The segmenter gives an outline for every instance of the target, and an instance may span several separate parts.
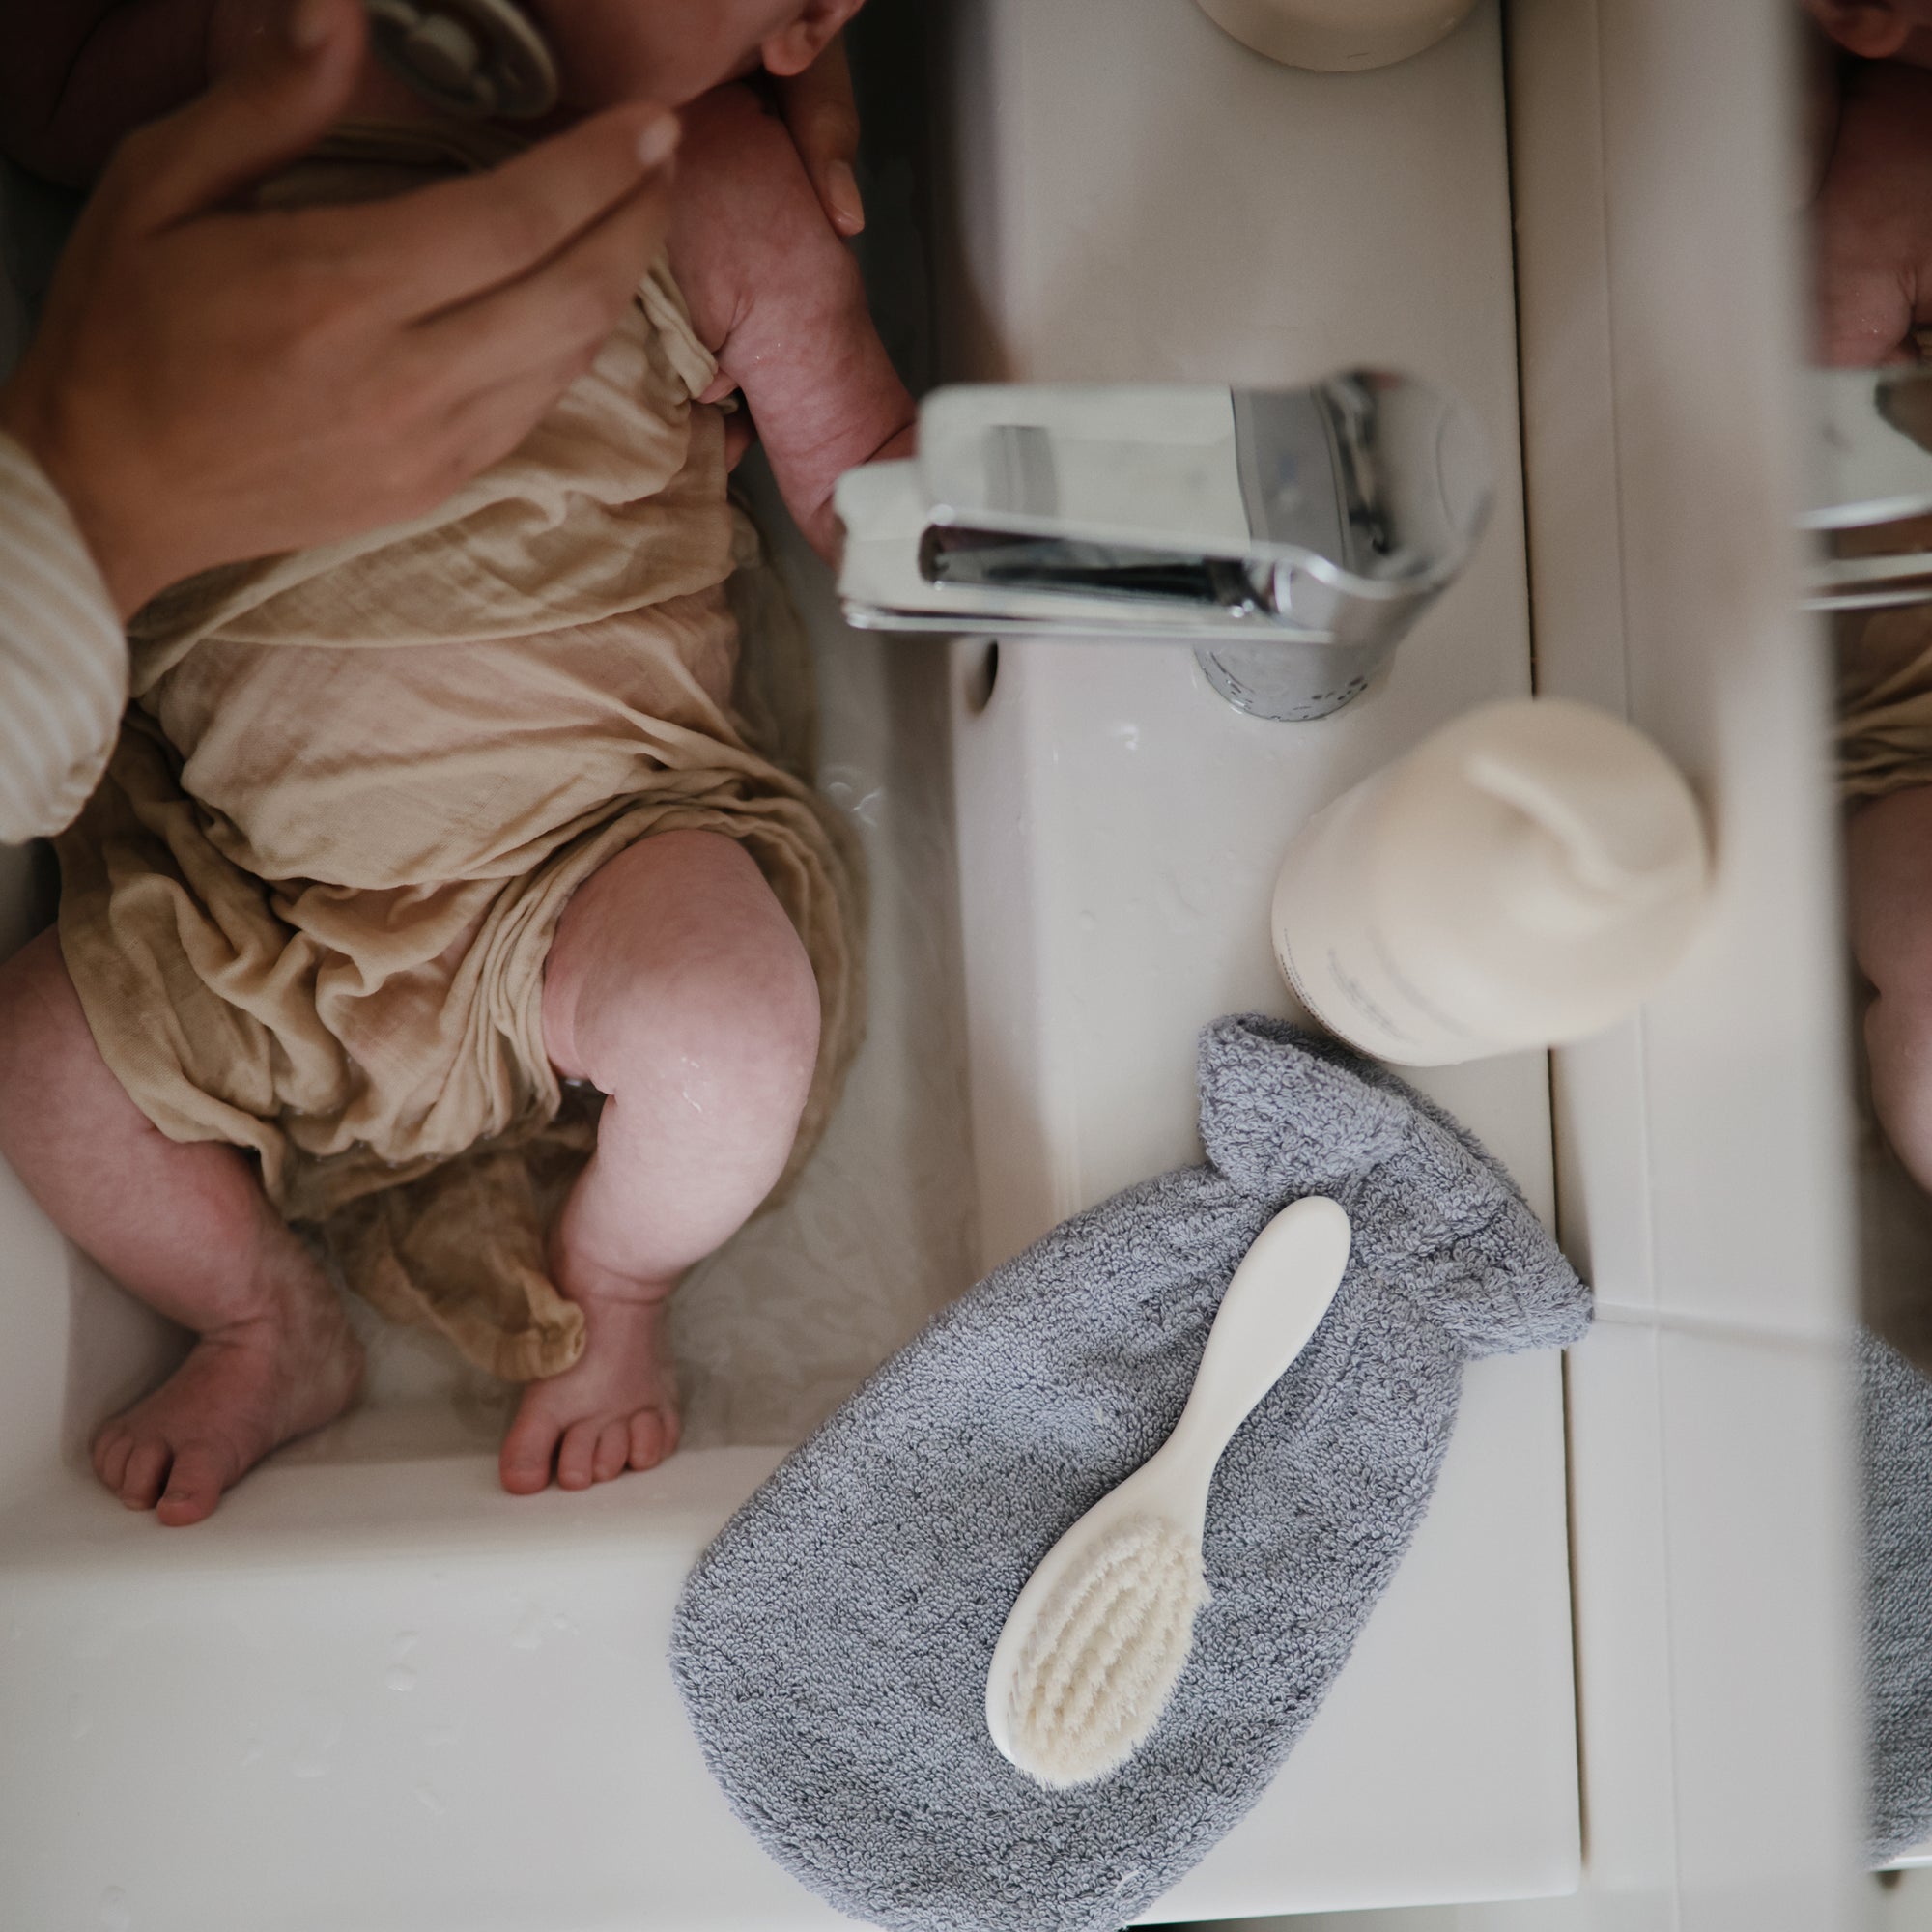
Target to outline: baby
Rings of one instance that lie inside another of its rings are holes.
[[[726,421],[714,400],[742,389],[789,508],[821,551],[832,543],[831,487],[846,468],[903,448],[913,410],[871,327],[857,276],[781,127],[731,77],[809,65],[860,0],[552,0],[533,8],[578,112],[635,97],[691,108],[671,243],[624,326],[522,449],[412,526],[195,579],[156,598],[131,626],[134,703],[106,781],[62,843],[61,923],[0,971],[0,1149],[60,1227],[129,1290],[200,1338],[165,1385],[101,1430],[94,1467],[127,1505],[189,1524],[277,1444],[331,1420],[357,1391],[361,1355],[314,1250],[288,1223],[313,1223],[354,1285],[384,1310],[441,1328],[476,1362],[528,1383],[500,1451],[506,1490],[582,1489],[668,1456],[678,1428],[664,1341],[665,1301],[682,1273],[733,1234],[800,1158],[830,1106],[858,1030],[859,886],[841,828],[734,699],[741,615],[781,643],[781,601],[759,593],[756,537],[727,498]],[[489,130],[449,125],[373,69],[354,123],[264,193],[283,203],[366,198],[503,156],[515,144]],[[572,1088],[604,1097],[594,1124],[568,1105]]]

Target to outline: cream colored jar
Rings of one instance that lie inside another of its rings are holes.
[[[1563,699],[1490,704],[1463,715],[1317,814],[1289,850],[1271,911],[1275,958],[1290,985],[1321,1025],[1368,1053],[1399,1065],[1444,1065],[1584,1037],[1631,1012],[1677,964],[1696,933],[1709,895],[1709,861],[1701,818],[1686,780],[1650,741],[1609,714]]]
[[[1471,12],[1475,0],[1197,0],[1208,16],[1227,32],[1256,51],[1284,64],[1324,71],[1359,71],[1389,65],[1419,53],[1446,36]]]

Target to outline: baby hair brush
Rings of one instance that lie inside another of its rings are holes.
[[[1351,1243],[1349,1217],[1334,1200],[1315,1195],[1293,1203],[1270,1221],[1244,1256],[1221,1301],[1188,1402],[1170,1437],[1154,1455],[1067,1529],[1036,1569],[1009,1612],[994,1652],[985,1693],[987,1729],[1002,1754],[1039,1784],[1064,1790],[1092,1782],[1122,1766],[1152,1732],[1190,1656],[1195,1617],[1208,1599],[1201,1559],[1210,1482],[1229,1440],[1315,1333],[1342,1280]]]

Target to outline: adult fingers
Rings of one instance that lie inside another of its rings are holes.
[[[473,391],[453,402],[440,430],[443,448],[423,484],[423,507],[428,507],[515,450],[545,416],[592,357],[587,355],[556,359],[490,388]]]
[[[354,0],[299,0],[280,40],[266,41],[259,54],[195,102],[129,137],[109,168],[102,186],[150,228],[165,228],[223,203],[303,154],[345,111],[361,60],[366,33],[363,9]]]
[[[616,223],[636,246],[646,245],[639,274],[664,235],[662,214],[641,213],[665,203],[664,170],[676,146],[680,127],[673,113],[643,103],[607,110],[488,172],[432,185],[381,204],[313,212],[303,217],[321,231],[339,229],[338,250],[361,263],[398,314],[431,317],[521,279]]]
[[[417,326],[416,343],[442,371],[446,394],[481,390],[564,358],[583,367],[611,332],[663,242],[669,218],[669,182],[662,176],[641,187],[536,270]]]
[[[397,480],[393,500],[385,501],[382,513],[387,520],[404,520],[430,509],[517,448],[594,357],[594,349],[550,358],[492,386],[447,389],[407,439],[412,467]],[[413,393],[426,404],[428,382],[443,379],[443,372],[434,372],[434,358],[418,364],[412,356],[410,365],[420,373]]]
[[[865,226],[864,207],[853,167],[858,152],[861,125],[842,36],[834,39],[809,69],[777,84],[784,116],[821,204],[835,230],[845,236],[857,235]]]

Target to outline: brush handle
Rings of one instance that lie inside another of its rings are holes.
[[[1214,1468],[1233,1435],[1301,1351],[1318,1327],[1342,1281],[1350,1253],[1350,1226],[1345,1210],[1332,1199],[1312,1195],[1289,1205],[1268,1223],[1244,1256],[1223,1297],[1183,1415],[1159,1455],[1178,1478],[1180,1463],[1199,1487],[1203,1503]]]

